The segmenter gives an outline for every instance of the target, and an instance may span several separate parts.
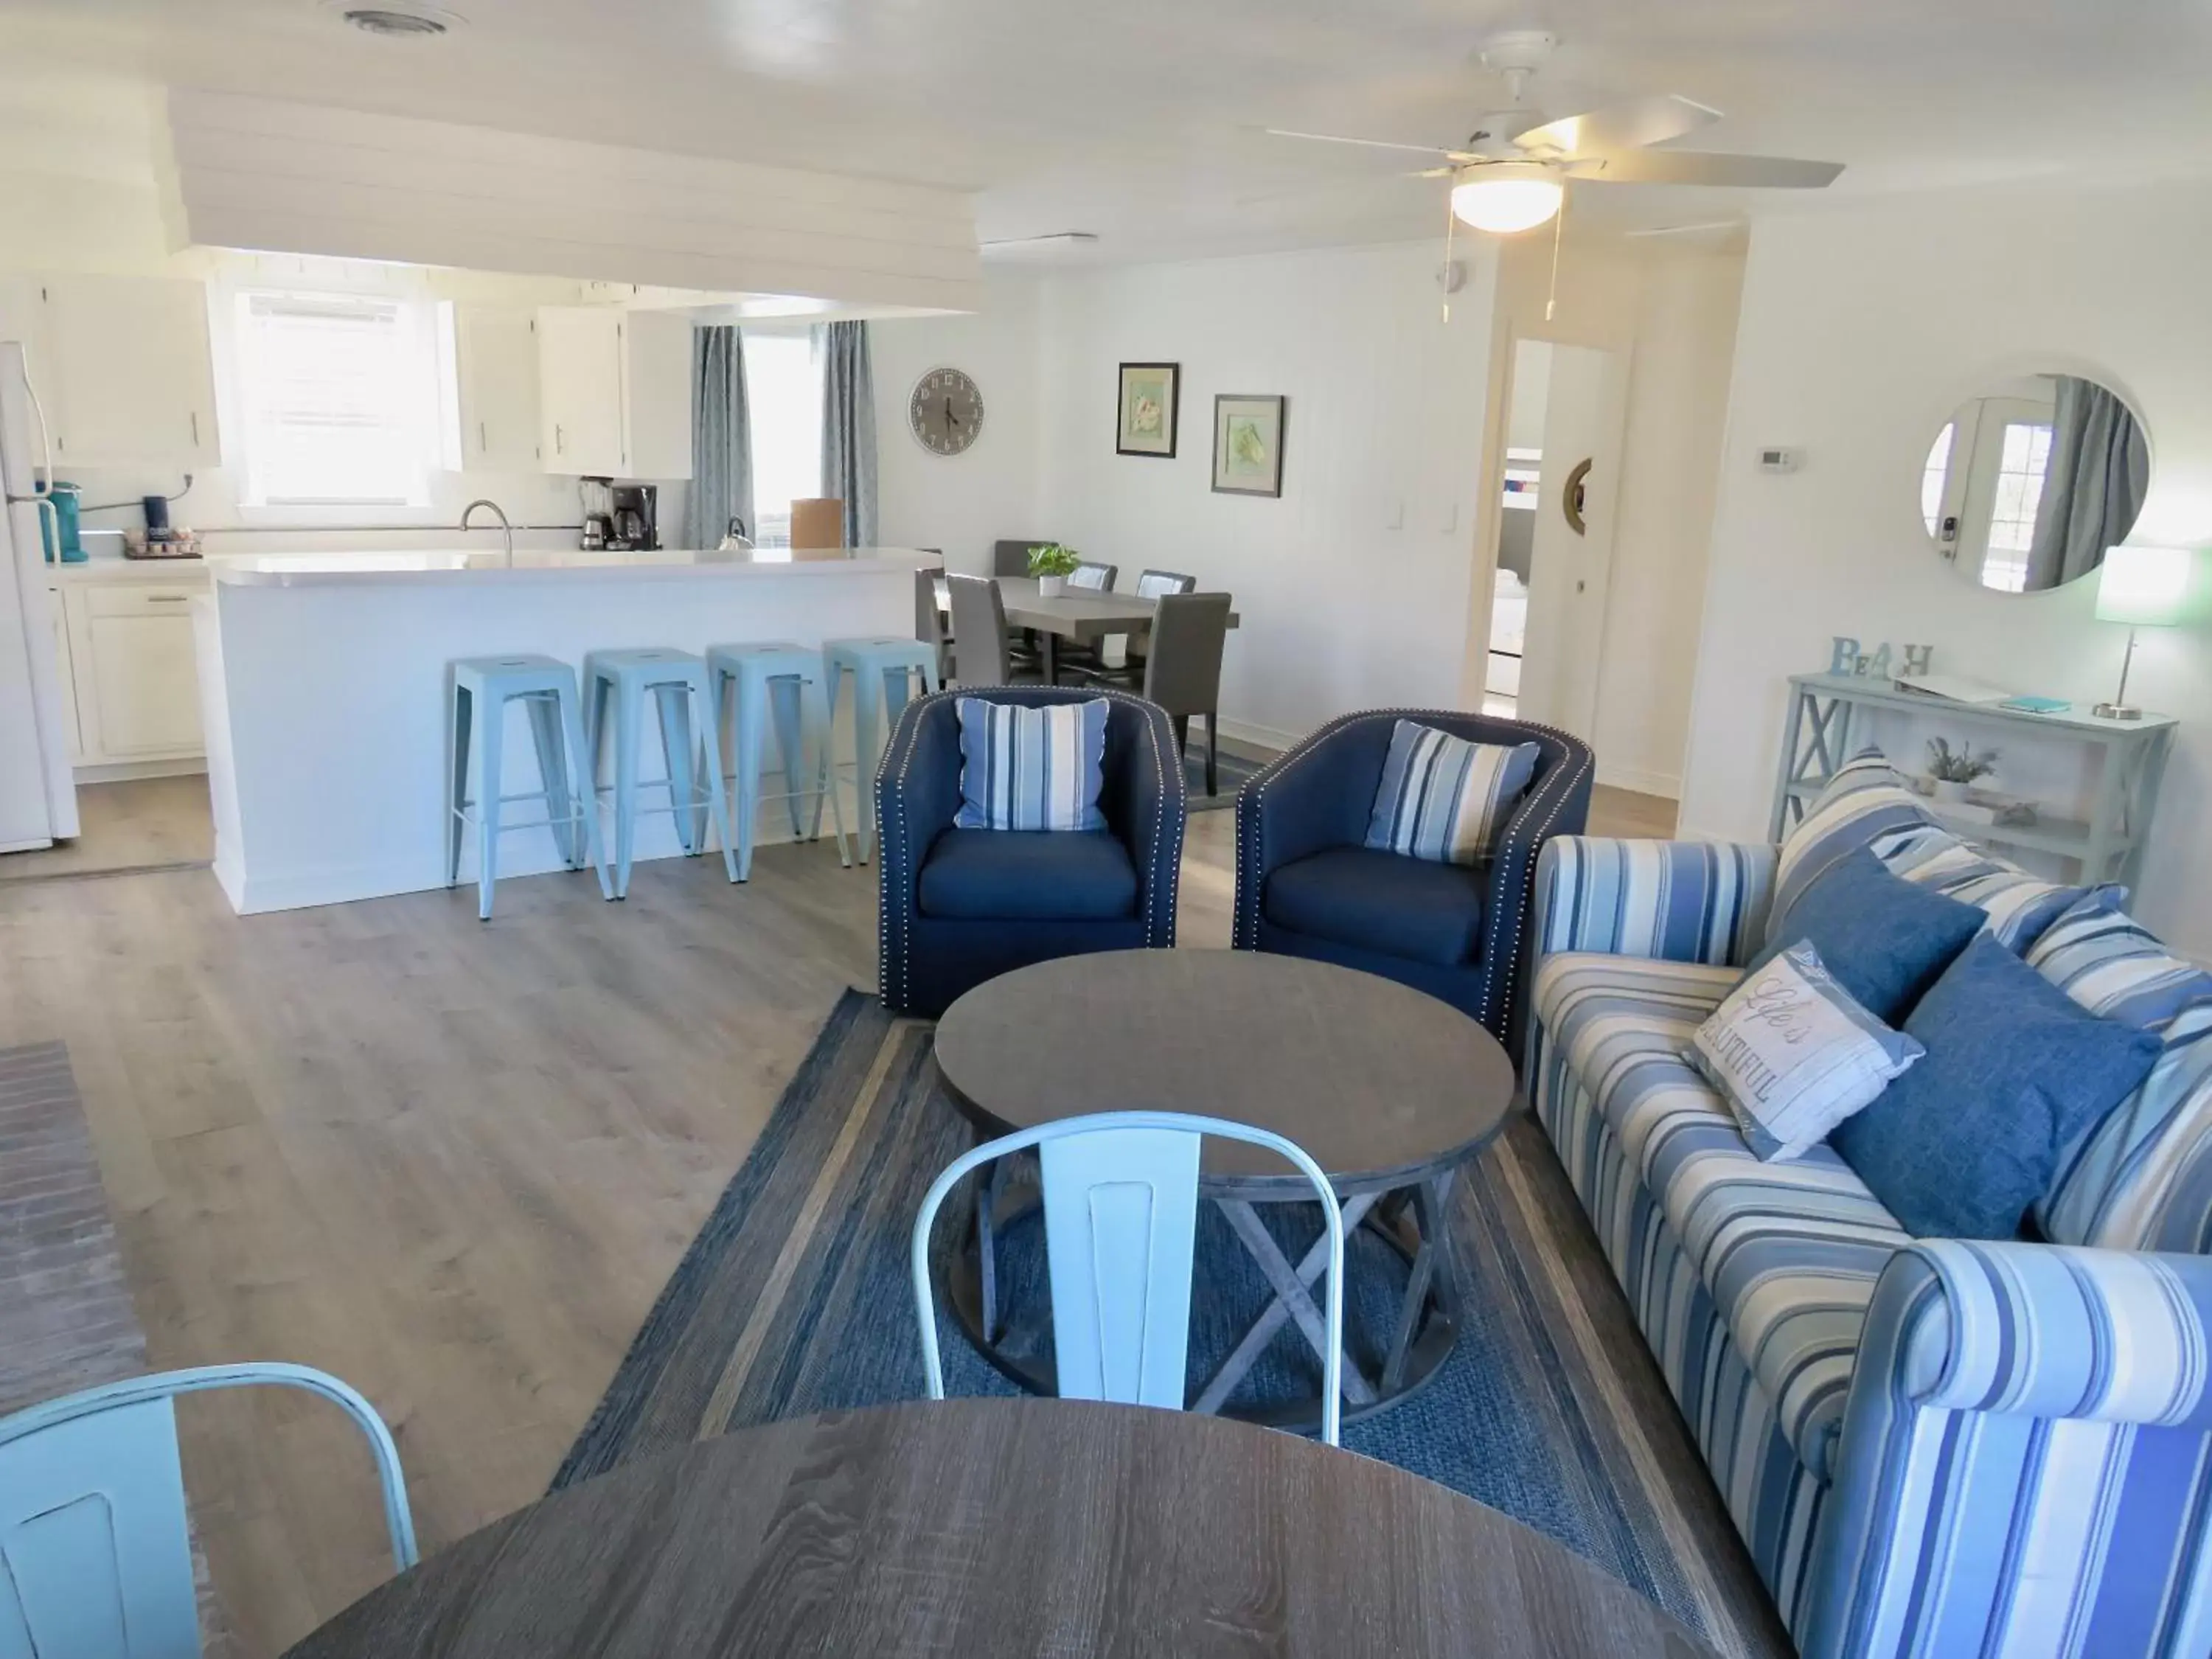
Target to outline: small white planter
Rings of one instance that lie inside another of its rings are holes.
[[[1963,782],[1950,780],[1931,779],[1933,799],[1939,803],[1948,805],[1962,804],[1966,800],[1968,786]]]
[[[1047,598],[1059,597],[1064,592],[1066,578],[1060,575],[1047,575],[1038,578],[1040,597]]]

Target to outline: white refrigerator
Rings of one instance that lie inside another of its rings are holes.
[[[52,479],[50,433],[20,343],[0,341],[0,493],[5,493],[5,514],[0,517],[0,854],[43,848],[79,835],[79,819],[74,781],[64,727],[64,702],[55,648],[40,520],[53,510],[46,497]]]

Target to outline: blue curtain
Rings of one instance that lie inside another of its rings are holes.
[[[822,453],[823,494],[843,501],[844,541],[848,547],[871,547],[877,540],[877,458],[872,386],[867,327],[864,322],[836,322],[817,331],[817,343],[823,374]]]
[[[2025,584],[2031,592],[2063,585],[2100,568],[2107,548],[2124,542],[2133,527],[2148,490],[2148,459],[2147,441],[2126,405],[2118,396],[2095,382],[2068,375],[2057,375],[2052,435]]]
[[[696,549],[717,546],[733,517],[742,520],[749,536],[757,536],[750,439],[750,418],[741,335],[736,325],[707,325],[693,330],[693,475],[686,501],[684,546]]]

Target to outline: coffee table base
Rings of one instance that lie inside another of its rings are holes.
[[[1343,1419],[1351,1422],[1387,1408],[1417,1391],[1434,1376],[1457,1341],[1461,1303],[1458,1272],[1447,1218],[1455,1172],[1449,1169],[1407,1186],[1358,1194],[1340,1200],[1347,1240],[1362,1227],[1389,1245],[1408,1272],[1382,1364],[1370,1374],[1347,1349],[1342,1361]],[[1317,1358],[1324,1352],[1325,1321],[1314,1291],[1327,1267],[1327,1237],[1317,1237],[1294,1265],[1258,1213],[1255,1200],[1203,1182],[1200,1194],[1214,1203],[1274,1294],[1186,1407],[1278,1428],[1309,1431],[1319,1429],[1322,1415],[1319,1396],[1232,1405],[1228,1401],[1287,1322],[1295,1324]],[[1004,1375],[1033,1394],[1056,1393],[1054,1366],[1006,1350],[999,1249],[1004,1231],[1039,1207],[1033,1189],[1008,1197],[1016,1158],[999,1160],[977,1189],[973,1232],[947,1271],[945,1295],[956,1320],[977,1351]],[[1347,1337],[1354,1299],[1346,1285]]]

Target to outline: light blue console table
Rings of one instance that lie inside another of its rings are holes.
[[[1778,841],[1802,817],[1804,806],[1852,753],[1854,714],[1878,709],[2006,735],[2003,741],[2072,742],[2102,751],[2089,817],[2086,821],[2040,816],[2033,824],[1993,824],[1947,817],[1941,805],[1930,800],[1928,810],[1966,840],[2000,848],[2027,848],[2075,861],[2081,882],[2117,881],[2133,887],[2139,878],[2142,850],[2177,722],[2172,716],[2146,714],[2137,720],[2110,720],[2083,712],[2037,714],[1900,690],[1887,678],[1821,674],[1792,676],[1780,766],[1770,819],[1769,838]]]

